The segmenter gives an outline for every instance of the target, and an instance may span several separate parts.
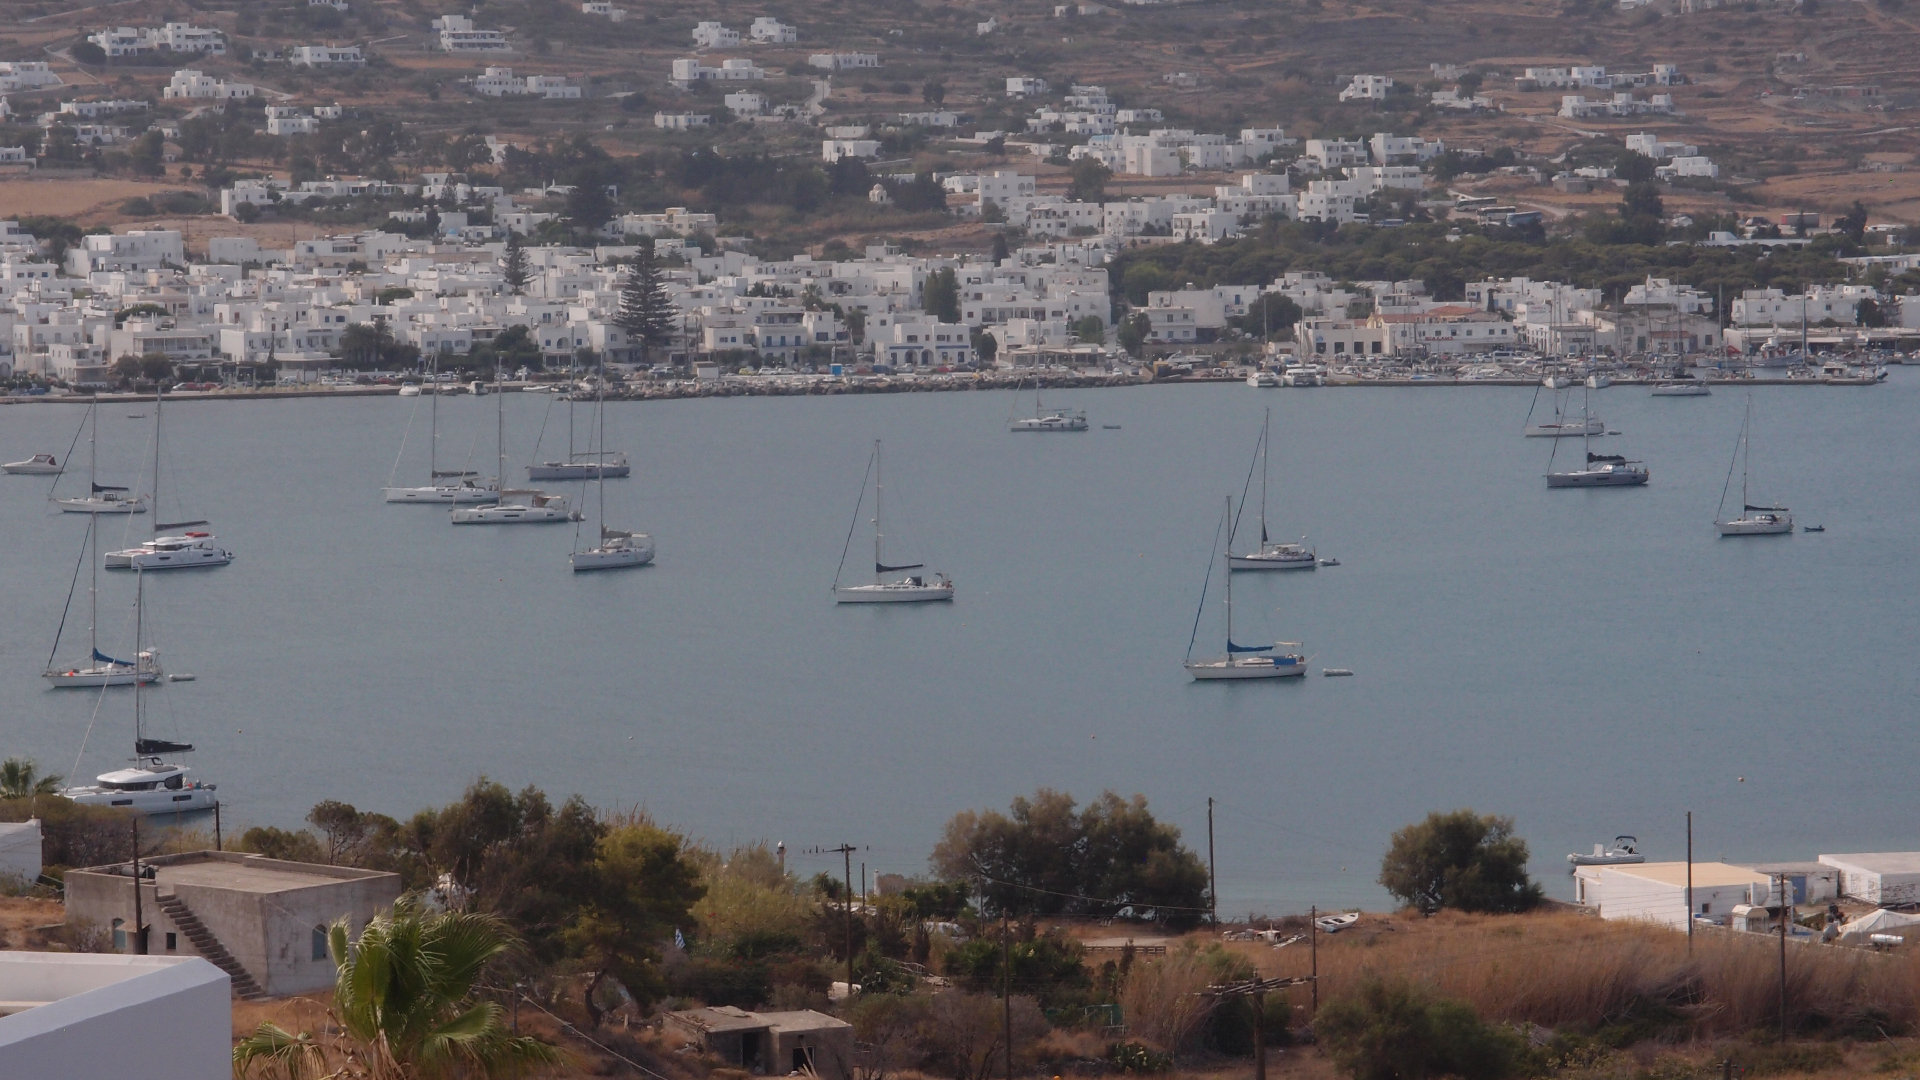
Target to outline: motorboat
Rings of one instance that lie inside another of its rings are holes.
[[[1716,511],[1715,525],[1719,535],[1725,537],[1792,534],[1795,521],[1789,509],[1783,506],[1755,505],[1749,493],[1750,451],[1750,434],[1752,414],[1752,401],[1749,393],[1746,414],[1723,491],[1720,509]],[[1730,486],[1731,472],[1735,465],[1740,466],[1742,474],[1742,510],[1738,517],[1724,517],[1724,506]]]
[[[153,683],[164,675],[155,649],[142,649],[132,662],[113,658],[95,648],[86,664],[50,668],[42,674],[50,687],[63,689],[92,688]]]
[[[1273,541],[1269,538],[1266,512],[1271,435],[1270,430],[1270,410],[1267,410],[1257,448],[1261,474],[1262,490],[1259,519],[1260,529],[1260,544],[1254,551],[1238,555],[1230,553],[1232,538],[1230,533],[1228,563],[1229,570],[1314,570],[1318,564],[1316,551],[1305,543],[1305,538],[1299,543]]]
[[[108,569],[155,570],[228,565],[233,559],[233,554],[218,543],[217,538],[208,532],[190,532],[179,535],[154,537],[135,548],[109,552],[105,555],[104,566]]]
[[[94,784],[63,789],[60,794],[74,802],[85,805],[123,807],[148,815],[182,813],[213,809],[217,800],[215,785],[189,779],[190,767],[165,762],[156,755],[126,768],[97,775]]]
[[[1192,679],[1199,681],[1269,679],[1305,676],[1308,657],[1285,649],[1299,646],[1297,642],[1277,642],[1271,645],[1243,646],[1233,640],[1232,609],[1232,572],[1227,572],[1225,584],[1226,655],[1220,658],[1195,660],[1191,654],[1200,619],[1205,607],[1207,586],[1204,582],[1199,610],[1196,614],[1194,639],[1190,639],[1188,654],[1183,666]],[[1231,535],[1227,528],[1233,517],[1231,496],[1227,496],[1226,516],[1221,521],[1220,530],[1228,539],[1222,546],[1223,557],[1231,558]],[[1211,564],[1207,576],[1210,583]]]
[[[1542,380],[1541,385],[1550,390],[1558,390],[1567,388],[1573,385],[1573,381],[1569,376],[1555,374],[1546,376]]]
[[[1319,559],[1319,565],[1329,567],[1337,567],[1341,565],[1340,560],[1332,557],[1328,557]]]
[[[1613,378],[1609,375],[1595,372],[1585,377],[1585,385],[1590,389],[1603,389],[1613,384]]]
[[[869,584],[841,585],[840,574],[844,573],[846,557],[845,550],[832,590],[837,604],[918,603],[952,601],[955,595],[955,583],[943,573],[927,575],[913,574],[903,578],[890,578],[886,576],[924,569],[924,563],[888,565],[884,558],[882,520],[883,477],[880,440],[876,440],[869,466],[874,479],[875,507],[872,523],[874,530],[874,580]],[[856,500],[855,517],[856,527],[866,488],[864,480],[860,499]]]
[[[501,492],[480,482],[469,474],[458,474],[458,483],[437,483],[431,486],[413,487],[388,487],[381,489],[386,503],[413,503],[439,505],[477,505],[499,502]]]
[[[403,383],[398,390],[398,396],[403,397],[416,397],[421,395],[422,391],[421,386],[416,383]]]
[[[1032,431],[1089,431],[1089,424],[1084,412],[1071,412],[1057,411],[1029,418],[1017,418],[1010,423],[1010,430],[1017,432]]]
[[[1248,375],[1246,381],[1249,386],[1257,388],[1279,388],[1282,384],[1280,377],[1268,370],[1256,370]]]
[[[1315,368],[1308,366],[1292,366],[1285,369],[1282,378],[1283,385],[1290,387],[1314,387],[1322,385],[1321,373]]]
[[[1567,855],[1567,861],[1574,866],[1617,865],[1645,863],[1645,855],[1639,852],[1637,838],[1629,835],[1619,835],[1611,845],[1594,844],[1591,854],[1574,853]]]
[[[1680,381],[1662,382],[1656,384],[1650,392],[1650,396],[1673,397],[1710,396],[1712,390],[1704,381],[1689,379]]]
[[[581,572],[644,566],[651,563],[655,554],[654,543],[647,535],[602,527],[600,542],[596,546],[572,553],[570,559],[572,571]]]
[[[551,461],[527,466],[529,481],[561,481],[592,480],[629,477],[631,469],[627,456],[618,452],[603,454],[574,454],[566,461]]]
[[[566,495],[554,495],[531,489],[507,489],[499,492],[498,503],[453,509],[450,515],[452,524],[520,524],[557,523],[575,520]]]
[[[1650,478],[1650,472],[1643,463],[1630,461],[1619,455],[1603,455],[1588,453],[1585,468],[1547,474],[1547,487],[1552,488],[1585,488],[1638,486],[1646,484]]]
[[[1344,913],[1317,917],[1313,921],[1314,926],[1320,933],[1334,934],[1356,925],[1361,915],[1357,912],[1346,912]]]
[[[63,471],[63,467],[59,465],[53,454],[38,454],[26,460],[6,463],[0,466],[0,471],[10,474],[21,475],[60,475]]]

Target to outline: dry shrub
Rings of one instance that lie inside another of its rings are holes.
[[[1171,948],[1164,957],[1151,960],[1135,959],[1118,996],[1129,1033],[1172,1052],[1184,1048],[1202,1028],[1215,1000],[1200,996],[1200,992],[1223,978],[1223,967],[1231,965],[1231,954],[1215,947],[1202,950],[1191,942]]]

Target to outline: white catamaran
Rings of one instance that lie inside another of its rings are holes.
[[[1049,410],[1043,407],[1041,400],[1041,379],[1036,371],[1035,402],[1034,415],[1030,417],[1016,417],[1010,420],[1010,430],[1016,432],[1083,432],[1089,430],[1089,425],[1085,412],[1059,409]]]
[[[852,535],[858,524],[860,508],[867,490],[864,478],[860,499],[856,503],[854,520],[832,590],[837,603],[913,603],[953,600],[955,592],[954,583],[945,574],[937,573],[930,576],[913,574],[903,578],[889,579],[887,575],[923,569],[925,564],[887,565],[884,560],[882,522],[882,500],[881,443],[876,439],[868,469],[874,480],[875,508],[871,522],[874,527],[874,580],[872,584],[844,585],[840,583]]]
[[[1285,678],[1305,675],[1307,658],[1300,654],[1280,650],[1299,647],[1299,642],[1280,642],[1264,646],[1242,646],[1233,641],[1232,572],[1225,574],[1226,655],[1222,658],[1195,660],[1192,655],[1205,605],[1212,567],[1211,560],[1184,666],[1192,679],[1205,681]],[[1228,496],[1219,532],[1227,534],[1233,515],[1232,498]],[[1222,547],[1223,554],[1230,558],[1230,539]]]
[[[1717,511],[1714,523],[1721,537],[1790,534],[1793,529],[1793,516],[1787,507],[1754,505],[1749,494],[1750,434],[1752,414],[1752,401],[1749,393],[1746,413]],[[1742,469],[1742,512],[1738,517],[1728,518],[1724,515],[1725,502],[1730,489],[1731,473],[1736,464]]]
[[[162,397],[156,392],[152,484],[148,493],[154,509],[153,537],[134,548],[107,552],[104,567],[111,569],[153,570],[225,566],[235,557],[209,532],[195,530],[209,523],[205,520],[163,522],[158,520],[162,431],[161,421]],[[193,530],[168,535],[169,530]]]
[[[1270,409],[1267,409],[1257,449],[1262,483],[1259,518],[1260,524],[1260,544],[1256,550],[1242,555],[1228,554],[1229,570],[1286,570],[1295,569],[1314,570],[1318,564],[1316,550],[1304,543],[1277,542],[1269,539],[1267,524],[1268,463],[1270,453]],[[1245,496],[1243,492],[1242,511],[1245,507]]]

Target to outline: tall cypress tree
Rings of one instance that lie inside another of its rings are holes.
[[[521,295],[531,276],[528,266],[528,259],[518,232],[510,231],[502,261],[504,280],[514,295]]]
[[[649,245],[642,244],[638,255],[629,267],[627,277],[621,293],[619,310],[614,322],[626,333],[630,343],[639,350],[639,363],[646,363],[649,346],[668,344],[678,316],[668,294],[665,283]]]

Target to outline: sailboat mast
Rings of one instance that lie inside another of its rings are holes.
[[[1742,491],[1742,516],[1746,515],[1746,508],[1750,503],[1748,488],[1750,465],[1750,447],[1751,397],[1749,396],[1741,437],[1741,455],[1743,486]]]
[[[160,391],[156,387],[153,469],[151,492],[152,505],[149,509],[151,514],[150,524],[157,535],[160,531],[160,520],[161,516],[158,499],[160,468],[160,445],[162,434],[161,406],[162,400]]]
[[[136,754],[142,737],[141,683],[143,640],[143,595],[144,581],[143,570],[136,566],[136,634],[133,681],[134,693],[136,741]]]
[[[1230,663],[1233,657],[1232,648],[1233,644],[1232,623],[1232,586],[1233,575],[1231,571],[1230,550],[1230,540],[1229,540],[1227,573],[1225,575],[1225,596],[1227,643],[1227,657]],[[1226,515],[1229,522],[1232,517],[1232,502],[1230,494],[1226,499]]]
[[[504,397],[501,392],[500,371],[500,364],[496,360],[496,385],[495,389],[496,401],[496,473],[495,482],[496,490],[504,488]]]
[[[432,396],[430,407],[430,459],[429,488],[438,486],[437,459],[437,405],[439,394],[437,355],[429,364],[429,379]]]
[[[600,542],[604,543],[605,536],[604,513],[604,476],[605,462],[604,439],[604,357],[600,363],[600,384],[596,389],[596,432],[594,437],[596,446],[596,464],[595,475],[598,506],[598,527],[601,533]]]
[[[1268,461],[1270,450],[1270,407],[1265,410],[1263,422],[1262,451],[1262,495],[1260,515],[1261,533],[1261,543],[1263,547],[1268,541],[1267,518]]]
[[[874,525],[875,529],[874,544],[875,579],[876,584],[882,583],[882,573],[879,568],[884,564],[882,557],[881,509],[882,489],[881,440],[875,439],[875,508]]]

